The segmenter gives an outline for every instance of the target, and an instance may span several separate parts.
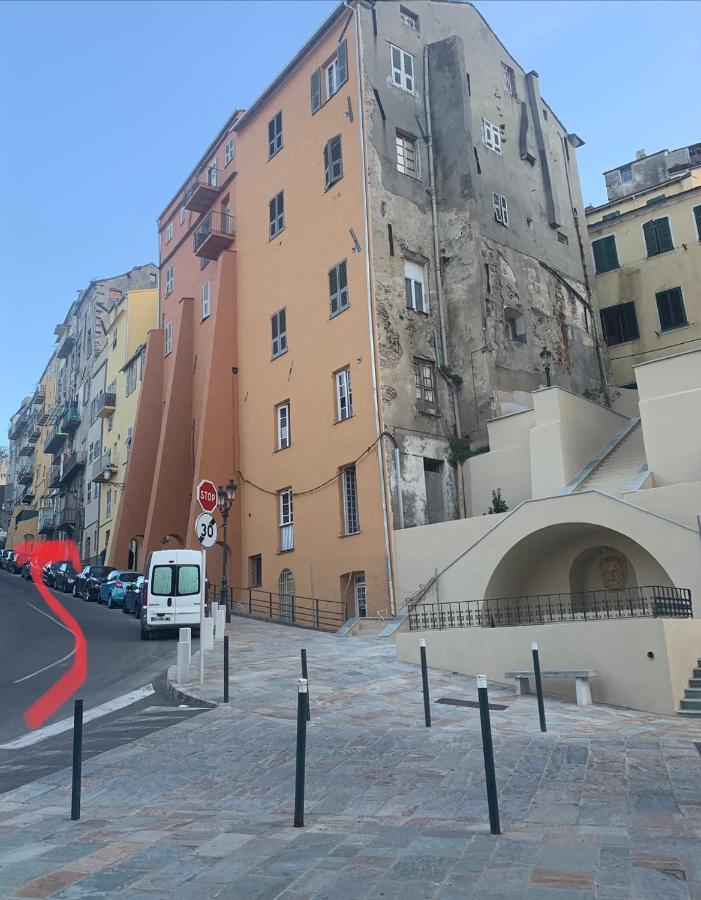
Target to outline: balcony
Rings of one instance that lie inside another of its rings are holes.
[[[26,442],[21,446],[18,455],[21,457],[28,457],[34,454],[35,448],[33,444]]]
[[[11,427],[8,434],[10,440],[15,440],[22,434],[28,423],[28,417],[26,414],[19,417]]]
[[[221,190],[222,173],[214,167],[210,167],[192,180],[185,192],[184,199],[184,207],[192,212],[201,213],[207,211],[216,200]]]
[[[35,420],[30,423],[28,430],[27,437],[28,444],[35,445],[38,441],[41,435],[40,429]]]
[[[108,390],[100,393],[96,399],[95,408],[95,417],[109,418],[115,412],[116,406],[116,391],[112,391]]]
[[[62,477],[62,467],[61,465],[62,457],[59,456],[55,462],[50,466],[48,478],[48,484],[50,488],[54,488],[60,485]]]
[[[62,501],[58,505],[54,517],[55,526],[60,529],[63,528],[68,528],[75,530],[80,520],[80,516],[78,507],[75,501],[67,502],[64,497]]]
[[[35,413],[36,417],[36,424],[40,427],[44,427],[48,423],[49,419],[49,414],[43,405],[37,408]]]
[[[76,451],[62,455],[62,471],[60,479],[60,484],[66,484],[85,467],[87,455],[85,451]]]
[[[102,454],[93,464],[91,475],[91,481],[98,483],[106,483],[111,481],[117,473],[118,469],[117,459],[112,457],[111,451]]]
[[[43,452],[47,454],[55,454],[63,445],[68,435],[63,429],[61,420],[59,421],[50,432],[45,444]]]
[[[59,359],[65,359],[69,357],[72,352],[76,342],[74,335],[67,334],[60,339],[56,353],[56,354]]]
[[[234,218],[229,214],[223,214],[212,210],[196,226],[193,236],[193,246],[194,252],[197,256],[212,260],[218,259],[222,252],[230,247],[234,240],[235,228]]]
[[[61,426],[62,430],[69,434],[73,433],[78,427],[81,421],[81,413],[78,406],[70,406],[64,414],[61,420]]]
[[[17,471],[17,480],[19,484],[28,485],[32,483],[34,474],[34,462],[31,460],[23,460],[19,465]]]
[[[39,509],[38,526],[38,533],[43,534],[48,534],[54,531],[54,515],[53,510],[49,507],[44,507]]]
[[[46,394],[45,389],[41,384],[36,389],[34,396],[32,401],[35,406],[43,406],[46,398]]]

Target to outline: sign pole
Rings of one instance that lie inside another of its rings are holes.
[[[206,595],[206,549],[203,548],[201,552],[202,554],[201,573],[201,587],[200,610],[200,685],[204,686],[204,619]]]

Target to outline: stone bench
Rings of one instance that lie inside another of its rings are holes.
[[[591,705],[592,701],[589,679],[599,676],[597,671],[585,669],[560,670],[541,670],[541,678],[574,678],[576,686],[576,701],[578,706],[586,706]],[[519,695],[530,693],[529,678],[535,678],[533,671],[524,670],[505,672],[505,679],[516,679],[516,690]]]

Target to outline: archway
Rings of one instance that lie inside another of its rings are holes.
[[[135,535],[129,542],[127,568],[134,571],[139,571],[142,561],[143,535]]]

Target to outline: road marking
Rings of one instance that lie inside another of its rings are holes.
[[[73,636],[73,632],[57,619],[52,616],[48,613],[31,603],[26,604],[46,617],[62,628],[67,631]]]
[[[14,681],[13,684],[18,684],[30,679],[71,658],[75,653],[75,648],[62,658],[45,666],[34,672]]]
[[[21,749],[35,744],[46,739],[68,731],[73,727],[73,716],[31,732],[19,738],[4,744],[0,744],[0,749],[5,750]],[[86,723],[130,705],[155,693],[154,688],[150,684],[141,688],[123,695],[91,709],[84,714],[83,722]]]

